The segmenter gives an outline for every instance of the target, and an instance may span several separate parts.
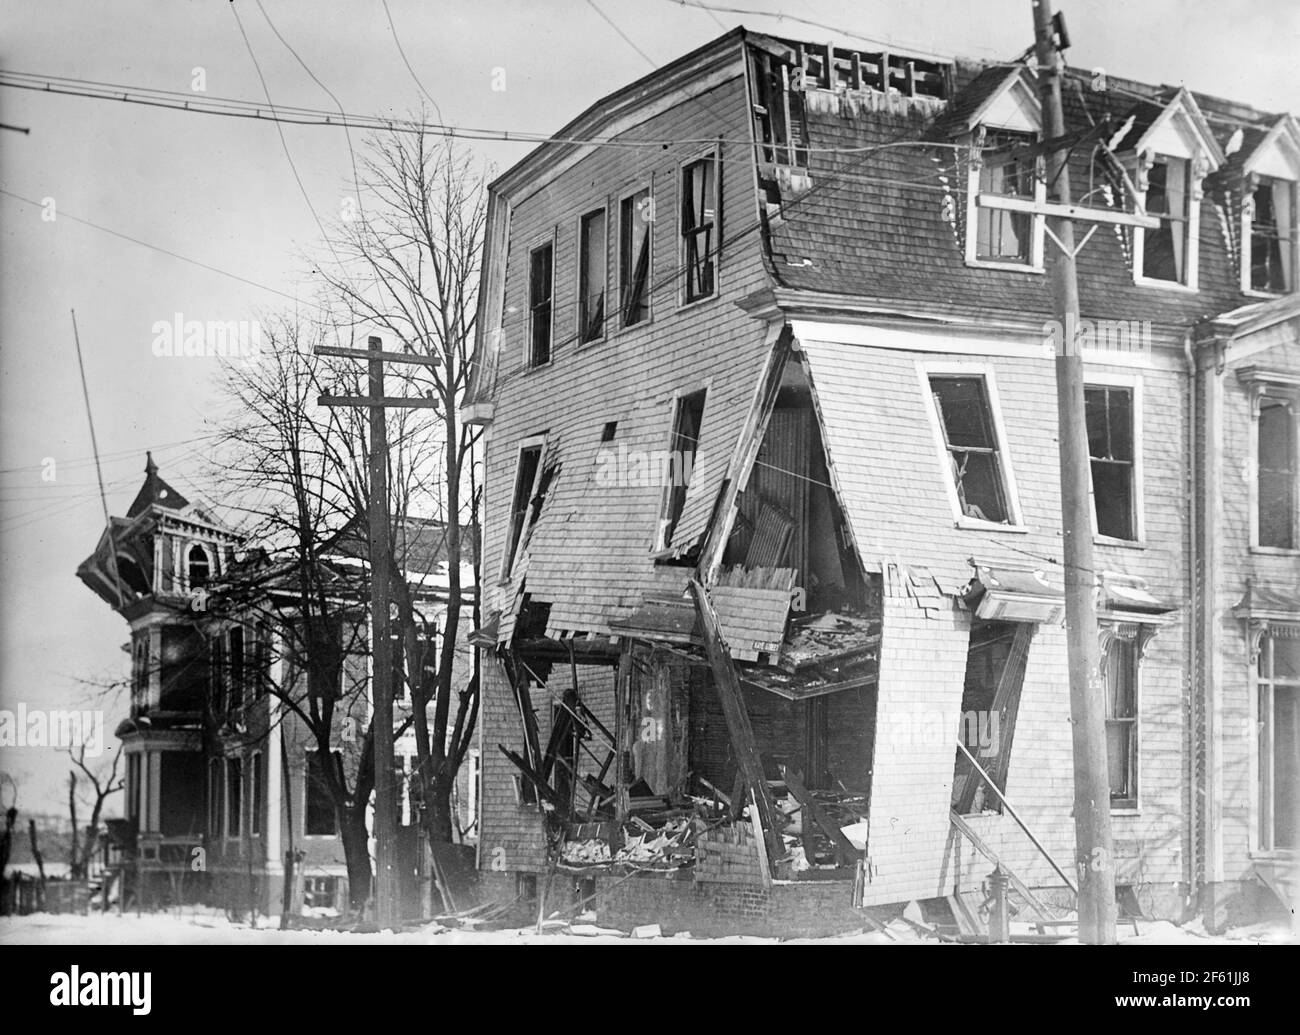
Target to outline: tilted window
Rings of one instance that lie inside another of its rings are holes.
[[[526,446],[520,450],[511,507],[510,522],[503,565],[502,577],[507,578],[511,575],[520,554],[526,546],[525,530],[530,530],[540,511],[540,503],[535,509],[532,504],[538,495],[541,476],[542,445],[538,444]]]
[[[808,161],[806,115],[802,90],[792,88],[792,81],[802,82],[803,74],[801,69],[769,52],[757,49],[753,51],[756,100],[754,111],[756,135],[762,146],[760,153],[762,162],[795,167],[807,167]]]
[[[1249,287],[1254,290],[1284,294],[1296,289],[1294,265],[1296,254],[1296,182],[1261,176],[1251,195],[1250,205],[1249,258]]]
[[[1135,502],[1135,473],[1132,392],[1126,388],[1088,386],[1085,391],[1085,408],[1097,534],[1126,541],[1136,539]]]
[[[683,510],[697,451],[705,404],[706,392],[702,390],[679,398],[675,407],[669,454],[661,468],[664,485],[664,494],[656,549],[666,549],[671,543],[674,530]]]
[[[620,206],[620,248],[619,271],[621,326],[628,327],[641,323],[649,317],[649,285],[651,254],[651,233],[654,217],[653,200],[648,189],[642,189],[624,199]]]
[[[1265,396],[1260,399],[1257,437],[1257,500],[1258,546],[1282,549],[1295,549],[1297,544],[1297,425],[1294,402],[1287,399]]]
[[[530,254],[529,273],[530,338],[530,366],[546,365],[551,360],[553,293],[553,246],[549,243],[533,250]]]
[[[997,523],[1010,523],[1008,499],[991,408],[984,379],[980,376],[932,376],[929,380],[955,485],[960,513],[965,517]]]
[[[716,251],[718,246],[717,223],[717,161],[713,156],[689,164],[682,169],[681,232],[683,238],[685,283],[685,301],[689,303],[712,295],[715,290]]]
[[[1189,236],[1191,193],[1191,163],[1185,159],[1166,156],[1156,156],[1147,176],[1146,213],[1160,219],[1160,228],[1141,230],[1144,235],[1142,276],[1151,279],[1189,285]]]
[[[579,228],[579,274],[578,295],[579,343],[583,344],[600,339],[604,335],[607,251],[606,212],[602,208],[582,216]]]

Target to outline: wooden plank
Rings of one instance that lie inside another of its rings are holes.
[[[829,819],[806,789],[799,774],[787,766],[782,765],[781,770],[787,787],[802,807],[805,836],[807,832],[809,821],[815,822],[831,840],[840,854],[846,857],[842,862],[859,858],[861,854],[853,845],[834,822]]]
[[[1053,916],[1014,872],[1000,860],[996,853],[985,843],[968,823],[955,811],[951,811],[951,824],[970,840],[973,845],[982,855],[996,866],[1000,866],[1008,876],[1010,883],[1042,921],[1054,921]]]
[[[1077,896],[1078,889],[1028,827],[1005,796],[962,743],[958,739],[957,744],[960,751],[964,753],[976,771],[1002,803],[1009,814],[1062,879],[1068,888]]]
[[[772,884],[772,876],[767,852],[763,846],[765,842],[764,829],[759,818],[759,811],[755,790],[751,787],[750,792],[751,811],[750,818],[756,841],[760,847],[758,853],[761,877],[764,888],[770,888]]]
[[[979,207],[1049,216],[1082,221],[1158,229],[1160,222],[1157,217],[1136,213],[1129,213],[1121,210],[1065,204],[1057,202],[1039,202],[1007,195],[980,193],[976,196]]]
[[[693,578],[690,583],[699,615],[715,686],[721,702],[729,736],[736,753],[738,767],[748,786],[754,791],[756,807],[763,832],[769,864],[774,865],[777,859],[784,855],[784,847],[777,832],[775,809],[765,777],[737,675],[715,613],[704,587]]]

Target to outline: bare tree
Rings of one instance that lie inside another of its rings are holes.
[[[74,879],[83,879],[87,876],[97,843],[102,812],[107,799],[124,788],[126,779],[117,775],[118,766],[122,751],[114,751],[106,774],[91,767],[86,763],[86,747],[82,744],[76,754],[68,748],[68,755],[75,768],[69,771],[68,801],[71,826],[71,842],[69,852],[70,875]],[[78,788],[79,781],[78,772],[84,777],[90,804],[90,817],[82,839],[78,814],[79,797]]]
[[[462,638],[462,615],[479,624],[476,560],[479,492],[474,453],[478,429],[461,421],[460,407],[468,384],[486,206],[486,172],[449,140],[417,132],[376,138],[363,165],[359,195],[367,201],[354,220],[344,223],[332,249],[337,265],[321,264],[331,297],[339,301],[347,327],[377,330],[399,349],[437,360],[435,366],[394,368],[393,373],[412,394],[435,400],[431,425],[427,430],[436,451],[434,472],[411,471],[412,477],[398,480],[390,512],[395,524],[400,524],[413,506],[431,511],[444,527],[448,598],[436,658],[425,657],[435,638],[403,579],[394,580],[393,597],[398,610],[412,698],[417,757],[415,773],[424,806],[421,822],[432,853],[445,907],[454,907],[446,880],[454,875],[452,796],[457,774],[472,742],[479,706],[478,671],[458,688],[457,650]],[[466,585],[462,569],[473,564],[473,585]],[[394,571],[403,570],[405,558],[395,557]]]

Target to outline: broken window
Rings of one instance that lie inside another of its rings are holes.
[[[665,549],[671,544],[673,532],[682,513],[695,460],[704,410],[706,392],[702,390],[677,398],[674,414],[670,450],[661,471],[664,481],[664,495],[656,549]]]
[[[1250,272],[1249,286],[1255,290],[1278,293],[1291,292],[1295,286],[1294,269],[1296,233],[1295,212],[1295,182],[1267,177],[1261,177],[1251,196],[1248,264]]]
[[[767,51],[754,49],[753,54],[756,97],[754,107],[756,134],[762,145],[762,161],[781,165],[806,167],[808,163],[806,118],[802,91],[790,88],[797,71],[801,80],[803,70]]]
[[[1131,639],[1113,638],[1104,658],[1105,681],[1105,724],[1111,805],[1121,807],[1137,807],[1137,686],[1139,655],[1138,641],[1135,637]]]
[[[1265,396],[1260,399],[1257,439],[1258,464],[1257,475],[1257,500],[1258,546],[1282,549],[1296,549],[1297,497],[1297,426],[1294,405],[1290,400]]]
[[[985,146],[997,150],[983,161],[978,171],[978,192],[1031,199],[1035,198],[1037,157],[1017,155],[1015,149],[1028,147],[1036,141],[1034,135],[1009,131],[989,132],[985,138]],[[978,206],[977,211],[977,225],[975,258],[980,261],[989,261],[1031,264],[1033,251],[1032,243],[1034,215],[1028,213]]]
[[[1136,540],[1135,519],[1135,477],[1132,392],[1126,388],[1088,386],[1085,390],[1085,408],[1097,534],[1124,540]]]
[[[1036,627],[1033,623],[1016,623],[984,620],[976,617],[972,621],[957,738],[964,748],[956,753],[951,807],[960,814],[973,814],[988,810],[1001,811],[1001,802],[988,786],[989,779],[999,792],[1005,791],[1016,720],[1029,649]],[[967,752],[987,775],[988,781],[980,775]]]
[[[531,251],[529,269],[530,342],[530,365],[535,367],[549,363],[551,358],[553,282],[553,245],[548,243]]]
[[[521,543],[525,526],[535,519],[535,515],[530,517],[530,503],[537,492],[541,471],[542,444],[524,446],[520,450],[511,509],[510,524],[502,573],[502,578],[509,578],[517,561],[516,554],[523,552]]]
[[[326,764],[337,764],[341,757],[340,752],[332,752],[328,761],[318,750],[307,750],[306,783],[305,834],[325,836],[337,834],[336,817],[329,788]]]
[[[1009,513],[996,433],[984,378],[980,376],[957,377],[933,376],[929,381],[937,409],[945,447],[950,459],[960,513],[965,517],[997,523],[1009,523]]]
[[[623,199],[620,206],[620,252],[619,273],[621,325],[626,328],[640,323],[649,317],[649,285],[651,253],[651,233],[654,217],[653,201],[649,189],[642,189]]]
[[[1271,627],[1260,639],[1257,678],[1259,729],[1259,754],[1260,848],[1264,850],[1300,848],[1300,627],[1280,624]]]
[[[607,248],[606,233],[606,213],[603,208],[582,216],[579,228],[579,276],[578,295],[579,343],[583,344],[600,339],[604,335]]]
[[[1190,199],[1190,162],[1185,159],[1157,155],[1147,177],[1146,214],[1160,218],[1160,228],[1141,230],[1144,235],[1142,277],[1188,285],[1188,262]]]
[[[717,205],[717,157],[710,157],[687,164],[682,170],[681,231],[683,240],[685,276],[685,301],[689,303],[713,295],[715,286],[715,249]]]
[[[242,761],[238,758],[231,758],[226,761],[228,793],[227,798],[228,808],[227,837],[240,837],[242,832]]]

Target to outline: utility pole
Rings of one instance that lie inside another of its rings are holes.
[[[1072,219],[1060,215],[1047,217],[1059,252],[1051,272],[1055,312],[1061,328],[1060,349],[1055,360],[1062,511],[1065,604],[1074,771],[1074,808],[1080,940],[1092,944],[1116,943],[1116,911],[1107,752],[1105,742],[1104,687],[1101,674],[1095,592],[1090,485],[1090,463],[1086,425],[1082,356],[1075,339],[1080,316]],[[1045,139],[1061,139],[1065,134],[1061,97],[1061,61],[1050,0],[1032,0],[1036,53]],[[1049,203],[1072,205],[1067,154],[1057,147],[1046,154]]]
[[[371,574],[371,633],[374,787],[375,791],[374,832],[376,843],[376,923],[381,927],[395,927],[400,920],[399,900],[400,888],[395,858],[397,825],[393,724],[392,647],[390,637],[391,548],[388,508],[386,410],[389,406],[404,408],[434,408],[436,401],[384,397],[384,362],[394,362],[428,366],[437,365],[436,359],[382,351],[380,337],[370,336],[367,350],[343,348],[318,347],[315,354],[367,359],[368,368],[368,395],[356,397],[320,396],[319,405],[361,407],[369,409],[369,559]]]

